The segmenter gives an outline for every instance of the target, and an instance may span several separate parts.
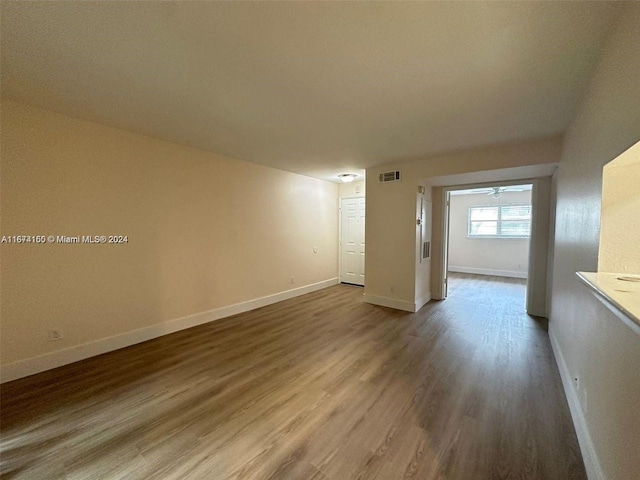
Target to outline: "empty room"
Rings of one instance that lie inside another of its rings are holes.
[[[0,479],[363,479],[546,479],[631,480],[640,472],[640,98],[640,2],[409,2],[25,1],[0,0]]]
[[[500,307],[520,313],[526,310],[526,290],[529,260],[532,210],[531,206],[532,184],[453,189],[449,191],[446,204],[448,209],[445,213],[448,220],[447,236],[445,240],[447,257],[445,261],[446,271],[447,298],[456,290],[463,289],[458,294],[477,297],[481,301],[507,302]]]

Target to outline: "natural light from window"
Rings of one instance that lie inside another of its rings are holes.
[[[516,205],[495,205],[475,206],[469,207],[468,220],[468,237],[515,238],[527,238],[530,236],[531,224],[531,204],[518,204]]]

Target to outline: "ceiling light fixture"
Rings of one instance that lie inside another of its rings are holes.
[[[337,175],[343,183],[349,183],[354,181],[357,176],[356,174],[346,173],[344,174]]]

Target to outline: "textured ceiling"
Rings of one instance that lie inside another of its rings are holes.
[[[453,2],[390,3],[265,2],[2,2],[1,53],[2,95],[43,108],[253,162],[334,181],[338,173],[362,170],[380,163],[561,132],[568,126],[619,5],[603,2]]]

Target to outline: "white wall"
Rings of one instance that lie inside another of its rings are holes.
[[[129,235],[127,245],[2,245],[1,362],[4,380],[138,341],[337,282],[338,252],[338,185],[193,149],[54,113],[3,99],[1,130],[2,154],[1,202],[2,208],[1,235]],[[47,342],[47,330],[62,329],[63,340]]]
[[[603,166],[639,140],[640,132],[640,3],[630,2],[622,13],[604,49],[597,68],[575,118],[566,134],[557,180],[557,209],[550,328],[550,334],[565,386],[591,479],[626,480],[637,477],[640,467],[640,416],[639,412],[640,386],[640,337],[601,304],[576,278],[575,271],[596,271],[598,263],[602,177]],[[571,380],[579,377],[580,391],[576,390]]]
[[[424,186],[424,193],[417,194],[416,199],[416,220],[422,214],[424,218],[420,225],[416,225],[415,270],[415,297],[414,306],[416,310],[420,308],[432,298],[431,287],[431,266],[433,255],[433,234],[432,236],[433,214],[432,188]],[[426,241],[431,241],[429,258],[422,259],[422,243]]]
[[[529,238],[476,238],[468,237],[468,211],[471,206],[517,204],[531,204],[531,190],[522,192],[502,192],[500,199],[495,199],[485,193],[477,194],[450,195],[449,258],[449,271],[475,273],[521,278],[526,278],[527,273],[529,250]]]

